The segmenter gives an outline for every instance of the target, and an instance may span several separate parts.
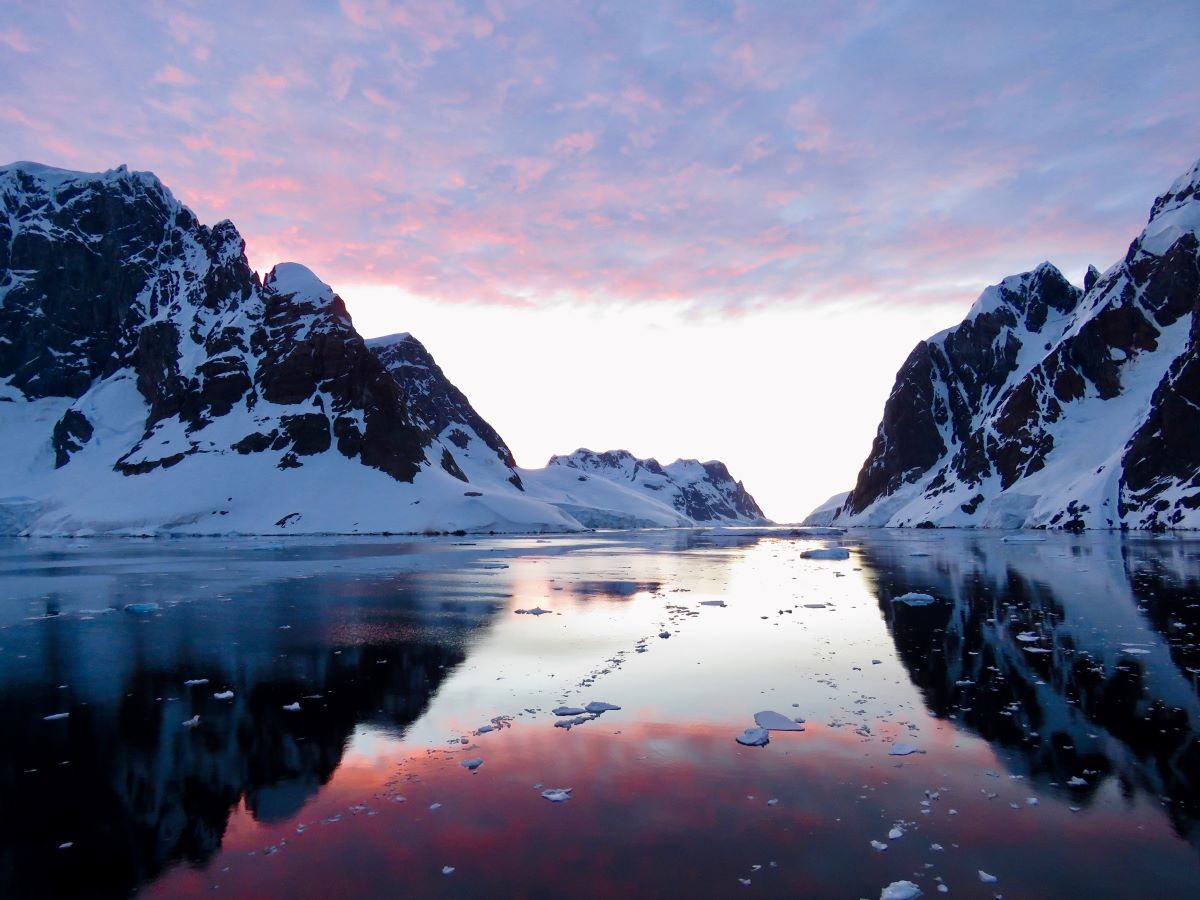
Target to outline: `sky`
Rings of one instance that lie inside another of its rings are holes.
[[[262,0],[252,3],[7,0],[0,22],[0,163],[25,159],[89,172],[125,165],[155,172],[204,222],[235,221],[255,269],[301,261],[342,295],[364,336],[412,331],[528,467],[576,447],[625,448],[641,456],[720,458],[777,521],[797,520],[832,493],[850,488],[867,452],[896,371],[917,341],[960,320],[983,287],[1049,259],[1078,284],[1087,265],[1111,266],[1144,224],[1153,198],[1200,156],[1200,4],[1184,2],[710,2]]]

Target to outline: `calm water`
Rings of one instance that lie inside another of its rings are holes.
[[[859,531],[838,538],[797,539],[770,532],[680,532],[486,540],[14,541],[0,546],[0,896],[424,896],[752,896],[878,897],[883,886],[902,879],[962,897],[1200,897],[1200,541],[1175,538],[1049,535],[1040,543],[1004,543],[997,533]],[[807,720],[803,733],[774,732],[764,748],[734,742],[761,709]],[[567,730],[551,710],[596,700],[622,707]],[[802,550],[844,545],[847,560],[804,560]],[[892,602],[913,590],[936,598],[924,607]],[[565,803],[542,798],[550,788],[571,788]],[[899,743],[921,752],[893,756]]]

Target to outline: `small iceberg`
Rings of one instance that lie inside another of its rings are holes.
[[[481,758],[472,758],[461,761],[460,764],[462,767],[473,771],[477,769],[483,764],[484,760]]]
[[[127,604],[123,607],[124,611],[132,614],[143,615],[153,614],[161,609],[157,602],[145,601],[147,602],[138,602]]]
[[[843,548],[821,548],[802,551],[800,555],[801,559],[824,560],[844,560],[850,557],[849,551]]]
[[[199,678],[195,679],[191,679],[185,680],[184,685],[187,686],[195,686],[204,685],[209,683],[209,679],[205,678]]]
[[[56,721],[68,718],[70,714],[69,712],[63,712],[44,716],[42,721]]]
[[[564,717],[567,716],[577,716],[583,714],[586,710],[580,707],[560,706],[552,710],[552,713],[556,716]]]
[[[925,751],[911,745],[903,743],[894,743],[889,750],[889,756],[906,756],[916,754],[923,754]]]
[[[297,701],[290,704],[282,706],[282,710],[292,712],[297,712],[301,711],[300,703]]]
[[[875,840],[870,840],[870,846],[877,851],[883,851],[887,850],[888,846],[886,843]]]
[[[989,884],[998,882],[998,877],[990,874],[982,870],[978,870],[978,875],[980,882]]]
[[[1008,543],[1038,543],[1047,541],[1044,536],[1033,534],[1011,534],[1003,537],[1001,542]]]
[[[893,882],[881,890],[880,900],[913,900],[922,896],[923,892],[915,883],[905,880]]]
[[[769,743],[769,734],[767,729],[763,727],[747,728],[741,735],[736,736],[735,740],[740,744],[747,746],[764,746]]]
[[[198,727],[200,720],[200,716],[197,714],[182,723],[183,727],[191,728]]]
[[[552,611],[544,609],[539,606],[536,606],[530,609],[516,609],[515,612],[517,614],[539,616],[548,614]]]
[[[911,606],[926,606],[934,603],[935,599],[932,595],[918,592],[909,592],[891,599],[893,603],[901,603]]]
[[[233,699],[235,693],[231,690],[220,692],[215,692],[212,697],[217,700],[229,700]]]
[[[569,800],[571,796],[572,788],[554,788],[541,791],[541,796],[550,802],[559,803]]]
[[[805,731],[803,720],[794,720],[779,712],[767,710],[754,713],[754,720],[757,726],[768,731]]]

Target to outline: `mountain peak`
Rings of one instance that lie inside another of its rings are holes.
[[[1165,254],[1185,233],[1200,236],[1200,159],[1189,170],[1176,179],[1168,190],[1157,198],[1152,207],[1147,227],[1136,244],[1143,252],[1158,256]]]
[[[298,296],[304,299],[314,299],[330,301],[333,299],[333,291],[331,287],[319,279],[312,271],[302,264],[291,262],[282,262],[273,267],[264,280],[263,288],[281,296]]]

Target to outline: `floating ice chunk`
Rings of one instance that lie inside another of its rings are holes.
[[[877,840],[871,840],[870,845],[877,851],[884,851],[888,849],[888,844],[881,842]]]
[[[671,636],[669,632],[664,630],[660,632],[658,636],[663,639],[667,639]]]
[[[494,725],[488,724],[482,726],[475,731],[476,735],[480,735],[491,732],[496,730]]]
[[[700,601],[698,605],[707,606],[726,607],[727,603],[723,600],[709,600],[707,601]]]
[[[300,703],[297,701],[287,705],[285,705],[282,707],[284,711],[295,712],[301,711]]]
[[[937,891],[944,894],[949,892],[949,889],[947,885],[943,883],[939,883],[937,886]]]
[[[1032,534],[1011,534],[1003,537],[1001,542],[1008,543],[1036,543],[1045,542],[1046,538],[1043,536]]]
[[[800,555],[801,559],[826,560],[844,560],[850,557],[849,551],[843,548],[820,548],[802,551]]]
[[[978,876],[981,883],[995,883],[998,881],[998,877],[990,874],[982,870],[978,870]]]
[[[184,682],[185,686],[195,686],[204,685],[209,683],[209,679],[205,678],[200,678],[198,679],[189,679]]]
[[[747,728],[742,735],[736,736],[735,740],[740,744],[747,746],[764,746],[769,743],[769,734],[767,729],[762,727]]]
[[[809,604],[804,604],[804,608],[815,609],[824,609],[828,606],[824,603],[811,603]]]
[[[583,724],[597,718],[599,714],[586,714],[569,718],[561,718],[555,722],[555,727],[569,730],[574,726]]]
[[[213,698],[219,700],[228,700],[233,699],[235,693],[231,690],[227,690],[222,692],[216,692],[213,694]]]
[[[442,804],[439,802],[434,802],[427,808],[431,811],[435,811],[441,808]]]
[[[1039,805],[1039,799],[1035,797],[1028,797],[1025,801],[1026,805],[1033,806]]]
[[[930,846],[930,850],[937,851],[943,851],[944,847],[938,843],[932,843]]]
[[[923,754],[925,751],[911,745],[903,743],[895,743],[889,750],[889,756],[905,756],[915,754]]]
[[[774,798],[767,801],[767,806],[777,806],[780,802],[778,798]]]
[[[484,760],[481,758],[470,758],[460,762],[461,766],[472,771],[478,769],[483,764]]]
[[[903,603],[910,606],[924,606],[929,605],[935,602],[935,598],[929,594],[917,592],[909,592],[891,599],[893,603]]]
[[[895,824],[890,830],[887,837],[891,840],[897,840],[903,837],[905,833],[904,829],[899,824]]]
[[[1077,787],[1087,786],[1088,782],[1084,779],[1078,776],[1073,776],[1066,782],[1068,786]]]
[[[441,871],[444,876],[448,876],[454,873],[455,867],[446,865],[448,866],[443,866]]]
[[[805,731],[803,720],[794,720],[781,713],[775,711],[765,710],[754,713],[754,720],[757,726],[768,731]]]
[[[883,888],[880,896],[880,900],[914,900],[924,894],[921,890],[914,882],[904,880],[894,882]]]
[[[597,714],[608,711],[616,711],[621,710],[620,706],[601,701],[592,701],[585,705],[585,712]]]
[[[1022,632],[1016,635],[1016,639],[1022,642],[1032,643],[1040,640],[1040,635],[1032,632]]]
[[[585,709],[579,707],[561,706],[552,710],[552,713],[556,716],[577,716],[584,713]]]
[[[135,602],[124,606],[125,611],[132,614],[151,614],[158,611],[160,608],[159,604],[155,602]]]
[[[539,606],[535,606],[534,608],[528,609],[519,609],[515,610],[515,614],[524,614],[538,616],[548,614],[553,611],[544,609]]]
[[[1033,654],[1049,654],[1053,653],[1053,650],[1048,648],[1028,646],[1020,648],[1025,652]]]
[[[61,850],[73,848],[73,842],[68,841],[61,843],[57,848]]]
[[[1148,655],[1151,651],[1143,648],[1133,647],[1121,647],[1121,652],[1134,655]]]
[[[70,714],[69,712],[63,712],[44,716],[43,721],[56,721],[68,718]]]
[[[568,801],[571,797],[572,788],[554,788],[544,790],[540,793],[542,797],[551,802],[558,803]]]
[[[200,716],[197,714],[182,723],[183,727],[193,728],[199,725],[200,720]]]

